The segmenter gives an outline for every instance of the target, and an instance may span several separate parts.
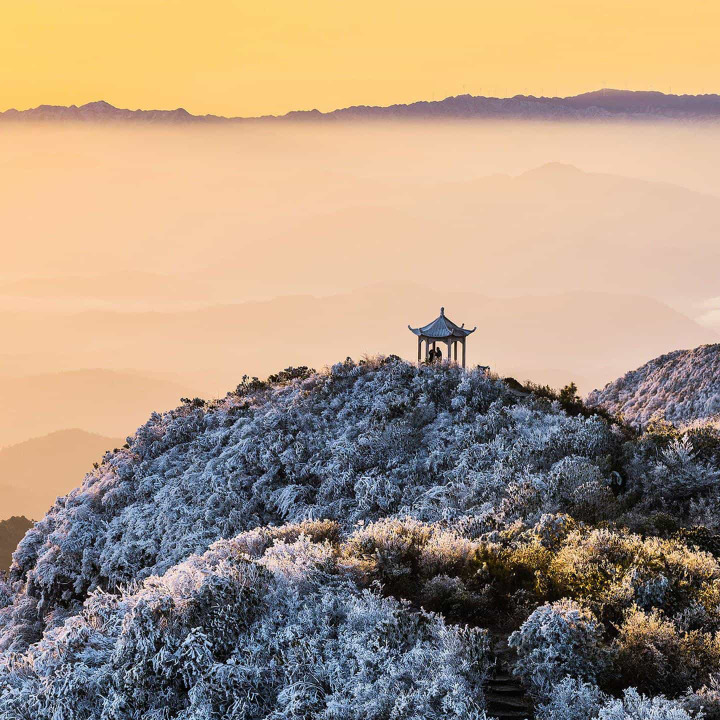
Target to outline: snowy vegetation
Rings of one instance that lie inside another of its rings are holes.
[[[81,610],[49,633],[28,654],[8,656],[2,710],[16,718],[277,718],[302,717],[349,718],[482,717],[483,700],[482,687],[489,665],[484,631],[450,626],[437,616],[408,610],[405,605],[359,588],[339,569],[329,543],[319,541],[325,527],[291,528],[264,538],[277,540],[270,548],[258,532],[215,543],[206,554],[189,558],[160,577],[155,576],[114,595],[98,590],[88,596]]]
[[[331,718],[486,718],[485,685],[493,663],[488,631],[510,635],[520,677],[533,697],[540,720],[683,720],[720,715],[720,434],[713,426],[684,429],[656,421],[643,433],[588,412],[566,412],[561,401],[541,391],[521,398],[498,380],[448,366],[416,367],[395,358],[348,361],[321,373],[291,368],[265,382],[245,378],[236,391],[213,404],[189,399],[177,411],[153,416],[122,449],[106,456],[74,492],[59,501],[19,544],[7,582],[0,582],[0,718],[185,720]]]
[[[698,420],[708,420],[720,417],[720,344],[701,346],[692,350],[680,350],[655,358],[638,369],[630,372],[599,390],[592,391],[587,401],[590,406],[601,406],[613,413],[620,414],[628,422],[637,426],[645,426],[652,418],[657,417],[679,425],[691,423]]]

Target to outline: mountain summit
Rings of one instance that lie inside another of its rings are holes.
[[[79,106],[74,105],[68,106],[42,105],[31,109],[20,111],[13,109],[0,113],[0,121],[35,121],[58,122],[110,122],[177,123],[194,122],[204,120],[207,116],[196,116],[192,115],[182,108],[171,110],[138,110],[120,109],[103,100],[99,100]]]

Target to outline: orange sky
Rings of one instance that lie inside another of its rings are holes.
[[[122,107],[167,108],[182,106],[195,113],[251,115],[317,107],[324,110],[352,104],[387,104],[463,93],[505,95],[520,93],[562,95],[606,87],[692,92],[719,92],[720,48],[720,4],[715,0],[432,0],[63,0],[5,0],[0,21],[0,108],[25,108],[42,103],[77,104],[102,98]]]

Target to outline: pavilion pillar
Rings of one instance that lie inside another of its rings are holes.
[[[419,364],[421,362],[422,342],[422,341],[421,337],[418,337],[418,357],[417,359]]]
[[[453,342],[453,353],[454,357],[453,358],[455,363],[457,363],[458,355],[457,340],[456,340],[454,341]]]
[[[447,362],[450,363],[452,362],[452,356],[451,351],[452,345],[452,341],[448,339],[446,342],[447,348]]]
[[[466,366],[466,342],[464,337],[462,340],[462,367],[465,368]]]

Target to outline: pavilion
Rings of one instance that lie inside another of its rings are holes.
[[[422,361],[422,342],[426,342],[425,353],[425,360],[429,357],[430,350],[434,351],[437,342],[444,342],[447,346],[447,359],[451,361],[451,350],[454,350],[454,362],[457,362],[458,351],[457,346],[459,342],[462,346],[462,368],[466,367],[466,338],[477,329],[476,327],[471,330],[465,329],[464,325],[458,326],[446,317],[443,306],[440,312],[440,316],[430,323],[420,328],[407,327],[418,337],[418,362]]]

